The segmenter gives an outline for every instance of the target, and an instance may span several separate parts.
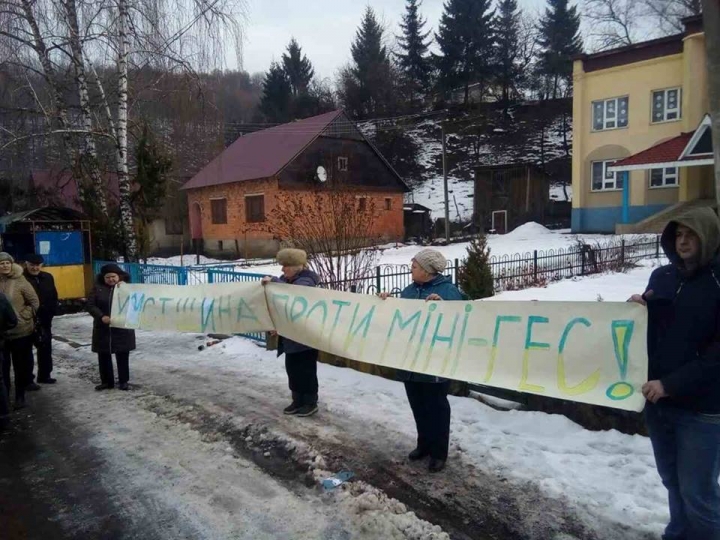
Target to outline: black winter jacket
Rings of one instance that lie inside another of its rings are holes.
[[[18,323],[17,315],[11,303],[3,293],[0,293],[0,349],[4,344],[4,340],[5,332],[16,327]]]
[[[649,318],[648,332],[649,380],[660,380],[669,397],[661,399],[660,404],[673,405],[703,413],[720,413],[720,265],[716,255],[720,240],[717,217],[713,215],[700,213],[695,209],[689,218],[683,215],[667,226],[662,237],[662,246],[671,263],[656,270],[652,274],[645,293]],[[701,264],[695,272],[687,272],[675,249],[675,234],[679,223],[687,226],[700,236],[702,247]]]
[[[102,322],[102,316],[110,316],[114,288],[106,285],[102,275],[97,275],[96,283],[87,300],[86,310],[94,318],[92,342],[92,351],[96,353],[106,353],[128,352],[136,349],[135,331],[131,329],[125,329],[112,327]],[[121,281],[129,282],[129,275],[124,272],[120,274]]]
[[[52,274],[42,271],[36,276],[31,275],[26,270],[24,273],[25,278],[33,287],[40,301],[40,306],[37,312],[37,318],[41,324],[49,324],[57,313],[58,301],[58,294]]]

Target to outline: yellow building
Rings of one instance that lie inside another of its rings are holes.
[[[630,232],[656,229],[685,206],[714,205],[713,159],[709,125],[705,47],[701,16],[684,19],[685,32],[680,34],[599,53],[579,56],[574,62],[573,135],[572,185],[573,191],[572,228],[574,232]]]

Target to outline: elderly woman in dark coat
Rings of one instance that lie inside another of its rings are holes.
[[[128,390],[129,372],[129,353],[136,348],[135,332],[132,330],[110,327],[110,318],[113,295],[117,284],[122,281],[129,282],[129,275],[116,264],[109,264],[102,267],[100,273],[96,278],[96,283],[87,301],[87,312],[94,317],[92,344],[92,351],[98,354],[98,359],[101,383],[94,388],[99,391],[114,388],[114,374],[111,354],[115,354],[118,371],[118,389],[123,390]]]
[[[407,456],[413,461],[430,456],[428,467],[430,472],[439,472],[444,468],[448,456],[449,444],[451,409],[447,398],[450,382],[440,377],[398,370],[398,378],[403,381],[416,424],[417,432],[417,447]],[[439,251],[432,249],[423,249],[414,256],[411,262],[411,271],[413,282],[401,292],[400,297],[404,299],[415,299],[429,301],[456,301],[464,299],[462,294],[449,278],[441,274],[446,268],[447,261]],[[378,296],[384,299],[389,297],[390,293],[382,293]]]
[[[304,417],[317,413],[318,391],[317,366],[318,350],[280,336],[278,346],[278,357],[285,352],[286,360],[286,370],[292,395],[292,403],[283,410],[284,414],[293,415]],[[275,282],[314,287],[318,284],[320,280],[316,273],[307,268],[307,255],[305,251],[298,249],[283,249],[278,252],[276,259],[282,267],[282,275],[278,277],[267,276],[261,280],[263,284]]]

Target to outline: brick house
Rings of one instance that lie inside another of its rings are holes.
[[[204,253],[214,256],[237,257],[261,257],[274,255],[285,240],[282,231],[288,228],[280,225],[277,211],[288,207],[290,203],[324,196],[337,189],[351,194],[356,198],[358,212],[372,208],[371,237],[384,242],[402,240],[404,235],[403,216],[403,195],[409,189],[399,175],[342,111],[332,112],[241,136],[183,186],[187,193],[190,224],[192,239],[202,242]],[[298,215],[292,217],[301,226],[303,220],[313,219],[311,215]],[[329,205],[321,211],[331,212]]]

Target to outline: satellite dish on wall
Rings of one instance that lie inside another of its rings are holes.
[[[327,174],[326,169],[322,166],[318,166],[316,172],[317,177],[320,182],[325,182],[327,179]]]

